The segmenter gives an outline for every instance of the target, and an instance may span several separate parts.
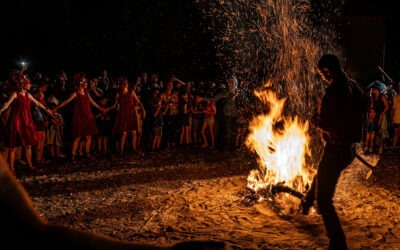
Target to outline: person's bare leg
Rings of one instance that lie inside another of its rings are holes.
[[[59,157],[61,156],[60,147],[59,146],[55,146],[53,145],[55,148],[56,152],[56,156]]]
[[[397,144],[400,133],[400,128],[395,128],[394,133],[392,148],[394,151]]]
[[[364,151],[367,151],[369,147],[370,143],[370,133],[368,132],[367,131],[366,136],[364,148]]]
[[[200,147],[204,147],[208,146],[207,137],[206,139],[205,131],[207,127],[207,124],[205,124],[202,126],[201,133],[202,137],[204,142],[202,146]]]
[[[153,142],[152,145],[152,150],[155,150],[156,148],[158,136],[154,136]]]
[[[84,141],[80,141],[79,144],[79,155],[82,156],[83,156],[83,150],[85,143]]]
[[[104,153],[107,153],[108,152],[107,148],[107,144],[108,140],[107,137],[103,137],[103,147]]]
[[[127,132],[123,132],[122,135],[120,145],[120,154],[123,154],[124,150],[125,143],[127,135]]]
[[[74,163],[76,162],[75,158],[76,152],[78,148],[80,139],[80,137],[76,137],[75,139],[74,137],[72,148],[72,153],[71,158],[72,156],[72,162]]]
[[[189,131],[189,126],[186,126],[185,129],[186,140],[186,144],[189,144],[190,140],[189,142],[189,134],[190,136]]]
[[[132,132],[132,147],[134,152],[135,152],[137,148],[136,149],[137,141],[137,132],[138,131],[134,130]]]
[[[371,152],[373,152],[374,141],[375,135],[374,133],[370,135],[370,139],[369,150]]]
[[[183,140],[185,131],[185,127],[183,126],[182,125],[180,136],[180,144],[182,145],[183,144]]]
[[[157,145],[157,149],[159,149],[161,144],[162,138],[162,136],[158,136]]]
[[[87,157],[93,159],[94,157],[90,155],[91,143],[91,135],[87,136],[86,135],[86,139],[85,152]]]
[[[210,125],[209,128],[211,140],[211,149],[214,149],[215,147],[215,143],[214,134],[213,130],[214,132],[214,126]]]
[[[238,131],[236,137],[235,144],[238,149],[239,146],[240,136],[241,132],[241,128],[238,128]]]
[[[28,166],[31,169],[35,169],[37,168],[33,166],[32,161],[31,146],[26,146],[25,149],[25,154]]]

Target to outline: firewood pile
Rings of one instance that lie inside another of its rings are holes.
[[[286,193],[291,195],[300,199],[304,196],[304,194],[291,188],[283,183],[278,183],[273,185],[269,185],[265,188],[257,191],[257,192],[251,189],[247,188],[242,191],[240,191],[237,195],[242,198],[241,202],[246,206],[253,206],[253,205],[262,201],[266,199],[271,199],[271,201],[274,196],[276,196],[280,193]]]

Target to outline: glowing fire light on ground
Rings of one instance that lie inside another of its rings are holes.
[[[268,113],[257,116],[251,122],[249,127],[250,133],[246,141],[247,146],[258,154],[259,158],[259,170],[253,170],[248,177],[248,188],[255,191],[268,188],[268,186],[283,183],[296,190],[303,191],[306,185],[310,180],[309,172],[306,166],[305,156],[309,153],[308,122],[302,122],[296,117],[285,117],[283,114],[285,99],[278,99],[277,95],[271,90],[257,91],[256,95],[264,104],[268,104],[270,109]]]

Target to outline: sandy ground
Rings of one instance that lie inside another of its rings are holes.
[[[82,161],[82,165],[74,166],[67,162],[60,162],[46,168],[43,174],[34,175],[23,171],[19,179],[27,190],[40,214],[52,222],[135,242],[168,246],[177,242],[189,240],[218,240],[226,242],[234,248],[301,249],[326,248],[328,244],[321,217],[315,212],[307,216],[299,215],[290,208],[297,207],[299,201],[294,198],[276,197],[275,201],[265,201],[247,208],[236,194],[245,188],[247,175],[251,169],[256,168],[255,156],[249,153],[229,155],[216,152],[195,150],[179,150],[141,156],[133,155],[100,157],[95,161]],[[382,171],[376,171],[369,180],[365,179],[368,169],[356,160],[343,172],[339,181],[335,198],[335,204],[347,237],[349,247],[353,249],[400,249],[400,193],[398,188],[382,185]],[[400,164],[400,155],[391,153],[384,156],[378,163],[379,169],[384,169],[386,165],[396,169]],[[376,162],[376,157],[366,157],[370,162]]]

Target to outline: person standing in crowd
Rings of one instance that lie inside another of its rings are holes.
[[[206,101],[206,104],[203,110],[204,116],[204,121],[202,126],[201,133],[203,140],[203,145],[200,147],[207,147],[209,146],[207,140],[206,134],[206,130],[208,127],[211,140],[211,149],[215,149],[214,129],[214,117],[216,113],[216,110],[215,103],[210,101]]]
[[[143,106],[144,107],[142,100],[141,91],[142,89],[140,84],[136,83],[134,88],[133,90],[136,94],[140,102],[136,102],[135,103],[135,109],[138,121],[137,120],[138,125],[137,136],[137,141],[136,148],[140,151],[142,150],[141,145],[143,133],[143,122],[144,118],[143,115],[145,112],[145,110],[143,110],[141,105],[138,104],[141,103]],[[141,79],[139,76],[138,79]]]
[[[249,106],[250,105],[246,96],[244,92],[238,88],[238,81],[236,77],[232,76],[227,79],[228,90],[226,89],[212,98],[202,98],[206,101],[216,102],[222,99],[223,101],[222,111],[223,115],[222,126],[224,130],[222,133],[223,137],[223,151],[234,151],[236,135],[237,133],[237,122],[239,113],[238,110],[238,103],[244,103]],[[201,97],[198,101],[202,101]]]
[[[151,112],[152,116],[151,119],[153,131],[152,150],[154,151],[159,149],[161,144],[163,129],[163,115],[165,115],[168,110],[168,109],[171,104],[167,105],[167,106],[164,111],[162,111],[162,107],[163,107],[161,98],[159,96],[159,91],[160,90],[157,89],[153,90],[153,97],[151,103],[152,107]]]
[[[41,171],[32,164],[32,160],[31,145],[38,145],[39,135],[37,129],[33,121],[31,111],[31,102],[52,115],[51,111],[38,101],[28,92],[31,87],[31,83],[29,79],[21,79],[19,83],[19,90],[11,94],[8,100],[0,110],[0,116],[11,104],[11,111],[9,124],[9,128],[6,140],[6,146],[9,147],[9,162],[11,171],[15,174],[14,164],[15,162],[15,148],[21,146],[25,147],[25,154],[28,166],[33,171]]]
[[[397,83],[397,96],[396,94],[393,98],[393,103],[391,112],[391,116],[392,124],[394,128],[394,135],[393,139],[392,150],[394,151],[400,135],[400,83]]]
[[[189,138],[190,134],[189,132],[190,120],[192,108],[191,104],[189,101],[189,97],[186,92],[181,95],[180,109],[181,127],[180,141],[180,145],[183,146],[184,140],[187,147],[189,144]]]
[[[61,114],[59,113],[54,113],[54,117],[50,121],[48,130],[46,132],[46,144],[49,145],[51,155],[54,159],[55,157],[60,158],[64,158],[65,156],[61,151],[61,149],[63,145],[63,139],[64,121]],[[49,106],[50,109],[54,109],[57,105],[54,103],[50,103]]]
[[[72,121],[72,137],[73,135],[72,153],[71,157],[74,164],[77,163],[75,156],[79,145],[80,139],[84,136],[86,140],[85,143],[85,147],[86,157],[90,159],[95,159],[90,154],[91,143],[92,135],[98,134],[98,129],[93,116],[90,106],[91,105],[103,112],[106,112],[106,109],[102,108],[93,100],[88,92],[87,87],[87,80],[82,76],[79,82],[78,88],[68,99],[64,101],[56,107],[53,111],[54,112],[63,107],[69,103],[74,100],[73,114]]]
[[[165,116],[165,130],[166,134],[167,148],[176,147],[178,128],[178,121],[179,107],[178,109],[179,103],[179,97],[177,92],[173,91],[173,77],[167,84],[166,90],[165,92],[161,94],[161,97],[162,101],[168,108],[167,112]]]
[[[121,90],[116,96],[116,100],[114,104],[111,108],[113,109],[116,108],[119,102],[119,107],[115,121],[113,129],[113,134],[122,134],[120,141],[120,154],[123,154],[124,150],[125,143],[128,132],[132,132],[132,143],[133,151],[136,151],[137,139],[137,132],[138,126],[136,113],[135,108],[135,101],[141,106],[142,110],[145,110],[142,104],[136,95],[135,92],[128,89],[129,85],[128,80],[123,80],[121,86]],[[144,119],[146,115],[144,111],[143,115]]]
[[[378,117],[374,108],[370,107],[368,113],[368,123],[366,131],[366,139],[364,147],[364,152],[374,153],[373,152],[373,148],[374,144],[375,134],[377,130],[378,124],[377,126],[378,121]]]
[[[46,131],[48,128],[48,118],[42,112],[40,108],[36,105],[32,105],[32,115],[34,123],[38,131],[39,138],[38,143],[36,147],[36,163],[41,164],[46,164],[50,162],[48,160],[43,158],[44,150],[46,139]],[[37,90],[33,93],[33,97],[44,105],[46,105],[43,91],[38,90]]]
[[[107,70],[103,69],[105,70],[102,70],[100,76],[98,78],[98,86],[103,92],[103,93],[107,92],[110,85],[110,79],[109,79]]]
[[[97,149],[98,153],[106,154],[108,151],[108,138],[111,134],[110,132],[112,128],[111,122],[111,118],[109,112],[106,113],[100,112],[95,116],[97,126],[98,126],[99,131],[97,141]],[[108,104],[108,100],[105,96],[100,100],[99,105],[105,110]]]
[[[378,154],[383,154],[384,145],[385,141],[389,138],[388,129],[387,113],[390,107],[389,106],[388,100],[384,93],[382,92],[381,87],[379,82],[376,81],[368,87],[371,88],[372,93],[370,103],[370,108],[374,109],[378,118],[377,128],[376,135],[377,142],[379,146]]]
[[[335,55],[325,54],[320,59],[317,66],[318,71],[324,81],[329,85],[322,100],[320,112],[314,115],[312,119],[312,124],[321,130],[326,143],[323,155],[314,178],[310,189],[301,203],[301,207],[303,214],[308,214],[311,207],[316,197],[319,211],[322,215],[329,241],[329,249],[347,249],[346,239],[333,203],[332,199],[334,195],[336,185],[342,171],[352,162],[355,157],[355,144],[361,140],[364,125],[368,108],[368,99],[356,82],[348,78],[341,68],[339,60]]]
[[[193,141],[194,145],[197,145],[199,141],[198,137],[199,131],[199,129],[203,122],[204,113],[203,112],[203,106],[202,102],[195,102],[194,107],[192,113],[192,127]]]

